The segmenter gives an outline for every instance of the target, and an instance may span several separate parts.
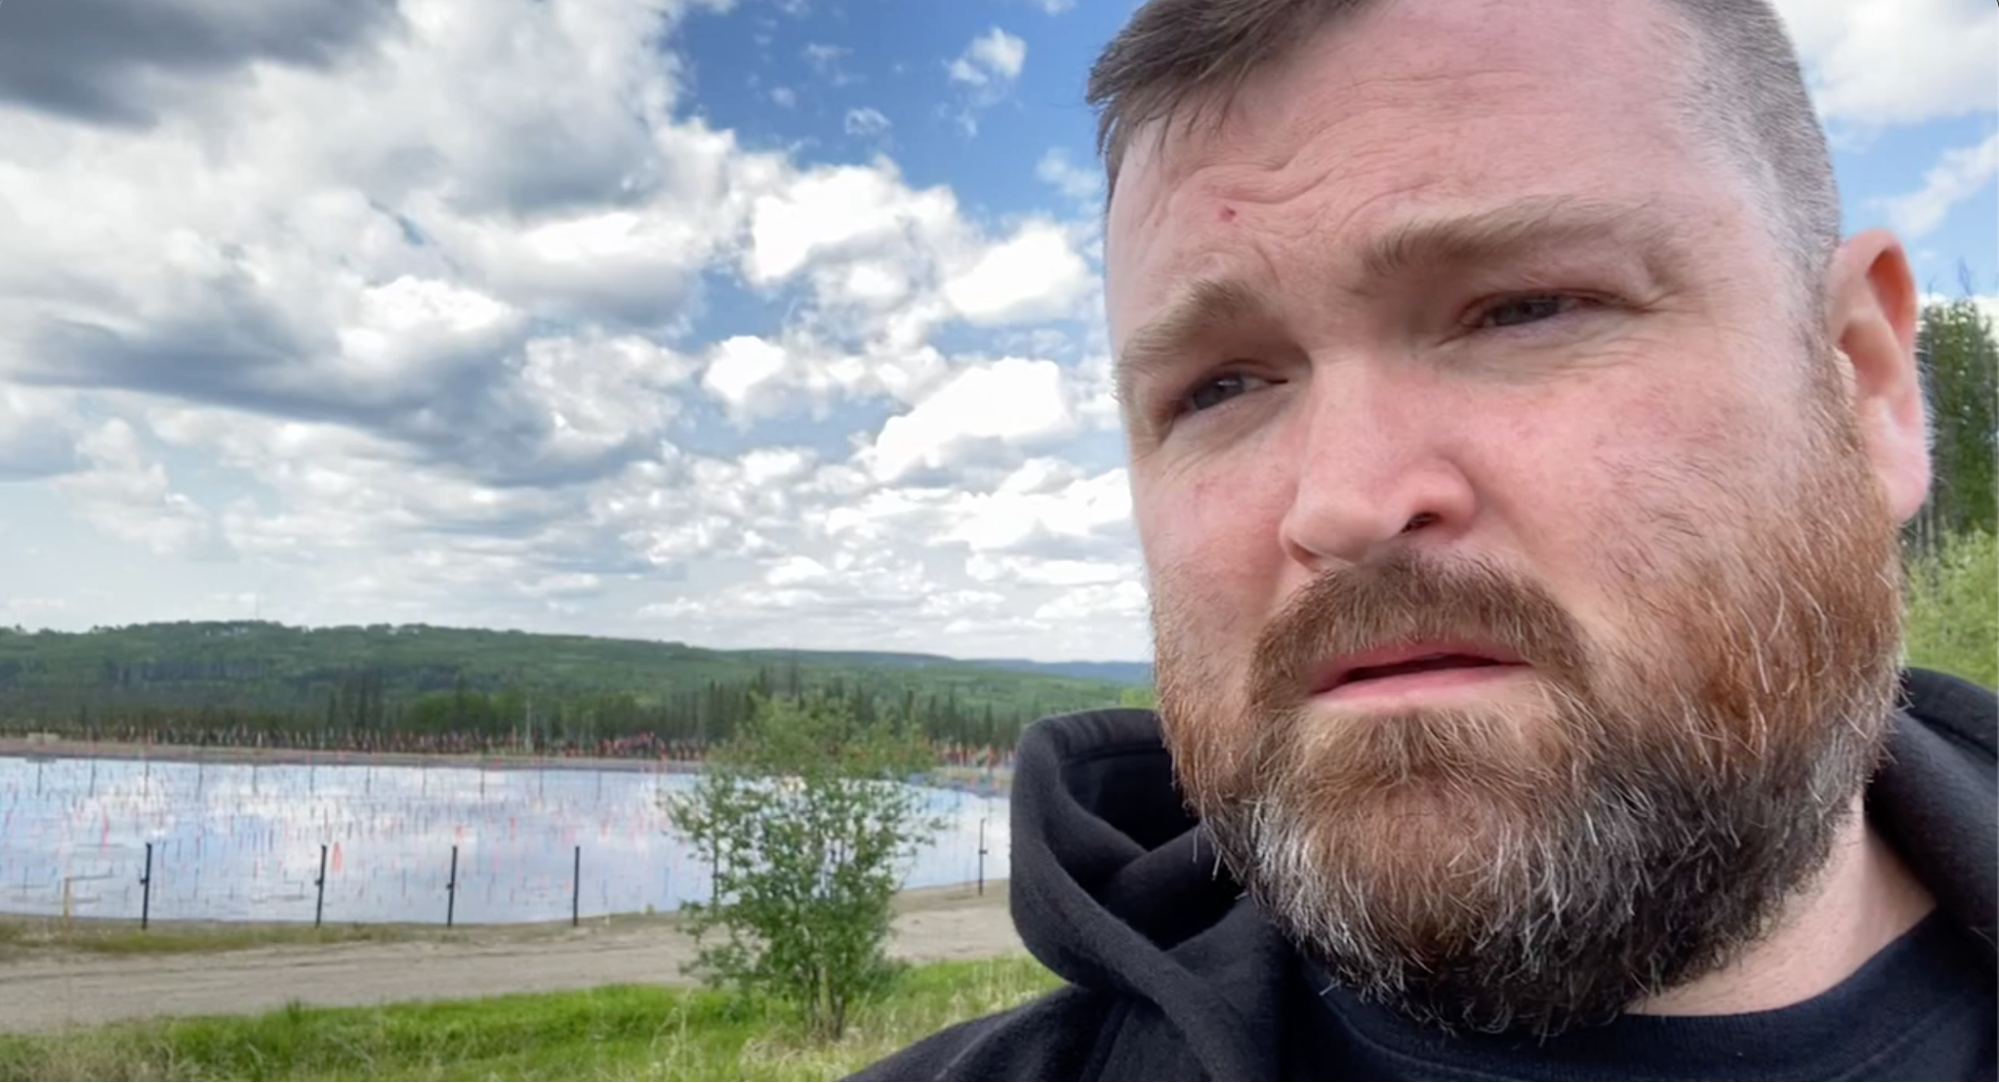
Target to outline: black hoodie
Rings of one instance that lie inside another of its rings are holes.
[[[1030,952],[1069,984],[1017,1009],[950,1028],[862,1071],[859,1079],[1207,1079],[1345,1078],[1341,1043],[1355,1041],[1352,1030],[1331,1024],[1315,973],[1220,866],[1210,840],[1182,804],[1153,712],[1125,709],[1084,712],[1042,721],[1023,736],[1012,794],[1011,906],[1015,923]],[[1935,922],[1950,924],[1983,984],[1991,986],[1995,967],[1995,895],[1999,895],[1999,709],[1991,692],[1952,677],[1913,669],[1906,674],[1889,746],[1890,760],[1867,791],[1868,818],[1938,900]]]

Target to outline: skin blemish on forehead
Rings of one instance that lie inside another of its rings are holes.
[[[1219,220],[1225,223],[1232,223],[1237,218],[1237,211],[1232,206],[1222,205],[1218,211],[1218,216]]]

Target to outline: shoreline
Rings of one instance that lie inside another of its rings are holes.
[[[285,766],[384,766],[495,771],[564,770],[665,774],[692,774],[701,771],[701,762],[683,760],[520,754],[430,753],[298,749],[213,745],[164,745],[120,742],[40,741],[17,737],[0,737],[0,757],[44,762],[59,759],[92,759],[212,764],[239,764]],[[964,766],[940,766],[930,774],[935,787],[969,792],[979,796],[1002,797],[1009,795],[1013,770],[1009,767],[988,771]]]

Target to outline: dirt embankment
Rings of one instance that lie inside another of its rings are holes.
[[[162,1015],[245,1014],[277,1009],[294,1000],[315,1007],[579,989],[621,983],[686,984],[681,967],[693,957],[693,942],[670,916],[661,918],[584,921],[582,925],[469,927],[447,936],[420,936],[405,941],[279,946],[165,955],[106,955],[61,948],[31,950],[0,962],[0,1032],[28,1032]],[[908,892],[899,900],[893,954],[917,962],[982,958],[1023,950],[1008,913],[1005,882],[988,883],[982,896],[966,885]]]

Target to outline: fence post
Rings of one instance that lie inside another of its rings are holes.
[[[317,892],[317,899],[315,909],[315,929],[322,926],[324,892],[328,849],[327,844],[322,844],[318,876],[314,882]]]
[[[984,884],[984,869],[985,861],[988,851],[986,843],[986,831],[987,817],[982,817],[979,822],[978,879],[977,894],[982,896]]]
[[[450,873],[447,883],[448,900],[447,905],[447,929],[453,926],[455,915],[456,872],[458,864],[458,847],[455,843],[451,849],[451,856]]]
[[[572,884],[572,927],[577,927],[580,923],[580,844],[575,847],[574,856],[574,866]]]
[[[153,853],[153,844],[149,841],[145,846],[145,865],[144,872],[140,880],[142,888],[142,914],[141,925],[142,931],[147,930],[149,923],[150,893],[151,874]]]

